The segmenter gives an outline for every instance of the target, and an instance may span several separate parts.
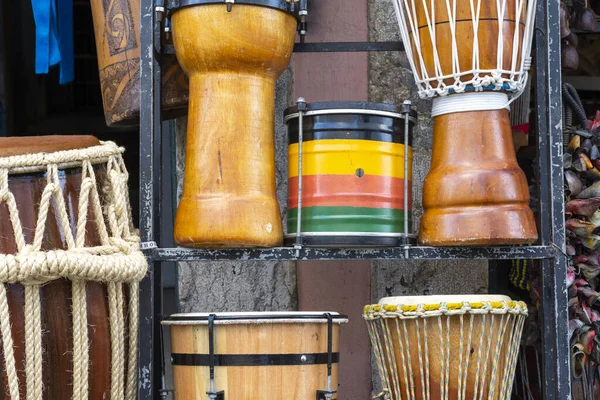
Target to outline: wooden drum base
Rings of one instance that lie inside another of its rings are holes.
[[[529,196],[526,178],[517,163],[512,141],[511,128],[507,110],[465,112],[442,115],[434,118],[434,138],[431,169],[424,183],[423,196],[424,214],[421,220],[419,243],[423,245],[452,246],[526,244],[537,241],[537,232],[533,214],[529,206]]]

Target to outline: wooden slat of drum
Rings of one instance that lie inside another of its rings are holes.
[[[54,152],[67,150],[80,149],[95,146],[100,144],[99,140],[93,136],[89,135],[75,135],[71,136],[63,135],[53,135],[49,136],[12,137],[0,138],[0,157],[5,157],[46,152]]]
[[[72,346],[73,340],[72,323],[71,282],[66,280],[58,280],[40,286],[40,295],[42,302],[42,328],[44,399],[69,399],[72,395]],[[90,364],[88,377],[90,398],[94,398],[110,391],[110,334],[108,324],[107,288],[99,283],[89,283],[85,286],[87,290],[89,354]],[[10,177],[9,188],[14,193],[19,209],[26,242],[31,244],[36,223],[40,197],[46,181],[42,174],[20,175]],[[7,288],[13,335],[16,361],[22,395],[25,395],[25,356],[24,293],[23,286],[19,284],[10,284]],[[68,212],[72,221],[76,221],[76,216],[81,178],[78,173],[66,173],[61,179]],[[42,249],[65,249],[67,244],[63,242],[64,236],[53,206],[51,205]],[[0,252],[7,254],[16,253],[14,234],[10,223],[1,223],[0,228]],[[65,150],[78,147],[73,141],[52,140],[43,141],[46,150],[59,148]],[[88,214],[86,245],[99,245],[94,221],[90,220],[91,209]],[[7,393],[7,379],[4,369],[4,364],[0,362],[0,374],[4,377],[0,382],[0,393]],[[9,221],[7,206],[3,203],[0,207],[0,221]],[[97,139],[90,136],[84,142],[97,144]],[[103,171],[96,171],[97,180],[103,179]],[[17,152],[17,147],[12,147]]]
[[[215,390],[225,390],[225,397],[240,400],[253,400],[267,398],[310,400],[314,399],[317,390],[326,388],[326,364],[305,366],[216,367],[215,371]],[[325,353],[327,349],[327,324],[251,324],[247,325],[215,325],[215,354],[288,354]],[[196,399],[204,395],[209,388],[209,367],[198,367],[174,366],[174,377],[176,397],[180,400]],[[208,331],[207,326],[193,327],[172,326],[172,353],[208,354]],[[333,352],[339,351],[339,325],[334,325]],[[334,386],[336,386],[337,366],[332,370]]]

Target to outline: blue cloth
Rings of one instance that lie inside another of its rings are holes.
[[[71,82],[74,78],[74,59],[73,36],[73,4],[72,0],[31,0],[36,28],[36,51],[35,70],[37,74],[47,74],[50,67],[59,64],[60,68],[60,83],[65,84]]]

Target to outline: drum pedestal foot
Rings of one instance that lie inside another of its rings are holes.
[[[442,115],[434,118],[434,138],[431,169],[424,183],[423,202],[425,211],[420,224],[419,244],[427,245],[454,246],[525,244],[537,241],[537,232],[534,217],[529,205],[529,195],[526,177],[518,165],[513,147],[511,129],[507,110],[465,112]]]

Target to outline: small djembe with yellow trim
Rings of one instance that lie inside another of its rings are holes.
[[[515,302],[506,296],[492,295],[462,295],[456,296],[384,297],[378,304],[365,307],[364,314],[383,387],[381,398],[394,400],[457,399],[485,398],[492,400],[506,400],[510,397],[522,330],[527,313],[527,306],[521,302]]]

